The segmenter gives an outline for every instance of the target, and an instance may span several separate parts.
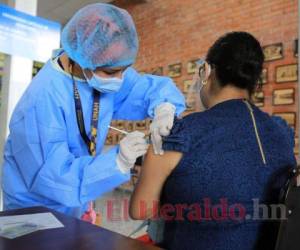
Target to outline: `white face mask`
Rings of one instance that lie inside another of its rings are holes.
[[[114,93],[119,91],[123,83],[123,76],[121,79],[116,77],[108,78],[104,78],[97,75],[92,72],[92,76],[90,79],[84,74],[87,81],[90,86],[96,90],[102,93]]]

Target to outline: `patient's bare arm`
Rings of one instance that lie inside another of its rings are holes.
[[[159,205],[159,201],[162,188],[165,181],[172,171],[176,166],[179,162],[182,157],[182,153],[177,152],[173,151],[167,151],[162,155],[155,155],[152,146],[150,146],[148,151],[143,165],[141,168],[141,174],[130,201],[130,216],[134,219],[145,219],[155,217]]]

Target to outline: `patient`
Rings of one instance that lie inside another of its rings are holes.
[[[279,190],[286,180],[288,171],[295,165],[293,132],[281,118],[271,117],[252,104],[249,98],[258,87],[264,59],[263,51],[259,43],[251,34],[244,32],[231,32],[219,38],[208,51],[205,61],[200,61],[198,77],[200,99],[206,111],[194,113],[176,121],[170,135],[163,140],[164,155],[155,155],[151,146],[147,154],[139,180],[131,199],[130,214],[133,219],[141,219],[162,217],[165,221],[162,247],[169,249],[247,250],[254,249],[274,249],[277,231],[277,223],[273,221],[275,215],[270,213],[271,204],[277,204]]]

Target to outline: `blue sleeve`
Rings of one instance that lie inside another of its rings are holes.
[[[294,137],[295,136],[294,129],[288,125],[286,121],[282,118],[278,116],[271,116],[271,119],[286,133],[288,141],[291,146],[291,148],[294,148],[295,144]]]
[[[191,142],[189,133],[188,132],[187,127],[185,123],[185,119],[176,119],[174,123],[174,125],[171,131],[169,136],[163,138],[163,143],[162,147],[164,151],[175,151],[185,153],[187,153],[190,149]]]
[[[68,142],[68,132],[65,125],[64,112],[59,106],[56,101],[49,93],[42,95],[36,103],[19,115],[15,116],[10,125],[12,147],[14,158],[19,165],[21,174],[27,186],[30,191],[69,207],[81,205],[98,197],[103,193],[108,191],[129,179],[129,174],[122,174],[116,165],[115,160],[118,150],[118,146],[105,153],[95,157],[87,156],[76,157],[70,152]]]
[[[119,92],[115,96],[113,119],[128,120],[142,120],[149,117],[153,117],[155,107],[164,102],[171,102],[176,108],[176,114],[177,116],[185,110],[185,98],[170,78],[146,74],[145,75],[141,75],[132,68],[128,68],[124,74],[124,82]]]

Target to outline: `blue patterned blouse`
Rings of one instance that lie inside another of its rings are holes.
[[[261,220],[265,217],[271,218],[270,204],[277,204],[279,190],[286,180],[288,170],[295,166],[296,162],[293,151],[294,144],[293,131],[284,120],[278,117],[271,117],[251,104],[261,145],[260,149],[253,122],[250,112],[243,100],[236,99],[220,103],[206,111],[192,114],[176,121],[170,135],[164,139],[163,149],[167,151],[176,151],[184,153],[182,159],[168,178],[162,191],[161,202],[165,220],[164,240],[162,246],[168,249],[175,249],[232,250],[273,249],[276,240],[277,226],[276,222]],[[265,158],[266,165],[263,160],[263,154]]]

